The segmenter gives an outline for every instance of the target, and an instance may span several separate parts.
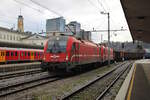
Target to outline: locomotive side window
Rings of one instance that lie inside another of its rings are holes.
[[[72,46],[72,51],[75,51],[75,43],[73,43]]]
[[[99,49],[99,54],[101,57],[101,46]]]

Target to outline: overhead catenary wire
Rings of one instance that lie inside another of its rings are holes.
[[[108,8],[110,8],[107,3],[106,0],[104,0],[105,5],[107,8],[106,10],[105,8],[100,0],[98,0],[98,3],[102,6],[104,11],[106,12],[110,12],[112,11]],[[115,19],[111,18],[115,16],[111,16],[110,19],[115,25],[116,26],[117,26],[116,21],[113,20]]]
[[[101,6],[105,12],[107,12],[105,8],[102,3],[98,0],[97,0],[98,2]]]
[[[43,13],[45,12],[43,12],[39,9],[33,7],[27,4],[17,0],[12,0],[14,1],[25,6],[30,8],[38,12]]]
[[[37,2],[33,0],[30,0],[31,2],[47,10],[61,17],[63,16],[59,13],[51,9],[46,7],[47,6],[44,6]]]
[[[60,17],[62,17],[68,20],[69,21],[71,21],[70,18],[67,17],[51,9],[37,2],[33,0],[30,0],[31,2],[43,8],[56,15]]]
[[[99,11],[102,11],[99,9],[100,8],[96,6],[92,1],[88,0],[89,3]]]

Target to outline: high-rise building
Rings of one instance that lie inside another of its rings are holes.
[[[46,22],[46,30],[47,36],[61,34],[59,33],[64,33],[65,31],[65,19],[62,17],[57,17],[59,18],[47,19]]]

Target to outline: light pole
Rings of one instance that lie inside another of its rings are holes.
[[[107,14],[108,18],[108,66],[110,66],[110,13],[108,12],[101,12],[101,14]]]

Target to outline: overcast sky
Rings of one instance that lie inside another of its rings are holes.
[[[107,30],[107,16],[99,13],[102,11],[110,12],[110,24],[111,30],[120,30],[122,26],[125,29],[129,30],[122,9],[120,2],[120,0],[69,0],[1,0],[0,7],[0,26],[9,28],[13,27],[17,28],[17,17],[20,13],[20,8],[21,10],[21,14],[23,15],[24,19],[24,25],[25,31],[40,32],[41,32],[42,29],[45,30],[45,24],[46,19],[51,18],[62,16],[65,18],[67,23],[71,21],[77,21],[81,23],[82,30],[83,29],[88,30],[92,30],[93,28],[97,30]],[[120,31],[116,32],[111,32],[111,41],[132,41],[132,39],[129,31]],[[92,33],[92,37],[93,41],[97,42],[101,42],[101,36],[103,36],[103,41],[108,39],[107,38],[107,32],[94,32],[96,33]],[[51,12],[46,9],[47,8],[52,11]],[[37,5],[37,3],[41,5],[41,6]]]

